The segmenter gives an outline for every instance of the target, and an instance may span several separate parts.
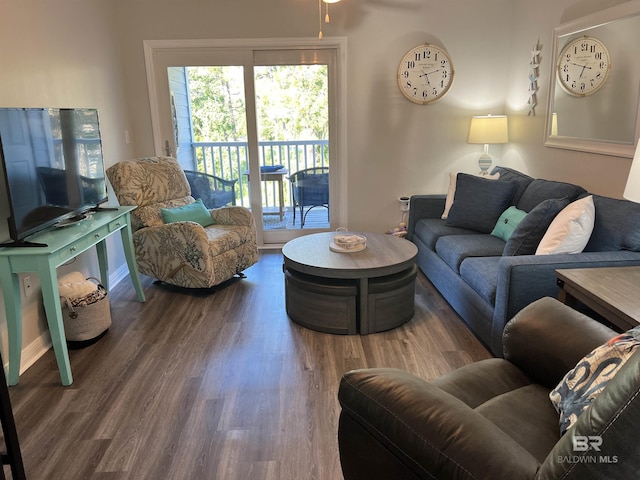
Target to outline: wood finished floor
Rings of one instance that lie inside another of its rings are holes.
[[[51,350],[22,375],[17,386],[9,388],[28,479],[33,480],[119,480],[123,479],[220,480],[341,480],[336,434],[339,409],[336,395],[340,377],[346,370],[368,367],[396,367],[430,380],[462,365],[490,356],[420,273],[416,290],[416,314],[409,323],[392,331],[366,336],[339,336],[310,331],[291,322],[285,312],[281,253],[264,253],[257,264],[246,271],[247,277],[213,293],[179,290],[156,284],[143,276],[147,303],[138,303],[129,279],[125,279],[110,292],[113,324],[108,334],[93,346],[69,353],[75,383],[62,388],[54,356]]]

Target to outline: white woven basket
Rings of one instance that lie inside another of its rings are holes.
[[[93,294],[73,301],[66,297],[60,297],[61,301],[64,327],[67,341],[76,342],[80,342],[90,340],[100,336],[111,326],[111,320],[109,300],[106,290],[99,282],[97,294]]]

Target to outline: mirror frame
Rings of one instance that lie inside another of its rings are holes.
[[[632,158],[635,151],[635,146],[640,135],[640,107],[636,105],[636,123],[635,138],[631,144],[605,141],[586,138],[563,136],[551,136],[552,120],[556,90],[562,88],[557,84],[556,75],[556,64],[559,51],[560,40],[564,37],[589,30],[609,23],[640,15],[640,0],[633,0],[560,25],[554,29],[553,42],[553,49],[545,126],[544,142],[545,146],[550,147]]]

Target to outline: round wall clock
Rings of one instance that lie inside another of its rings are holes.
[[[403,56],[399,65],[397,74],[398,86],[405,97],[416,104],[427,104],[437,101],[447,93],[452,84],[454,75],[454,68],[447,52],[442,48],[429,44],[422,44],[412,48]]]
[[[559,56],[557,64],[557,79],[563,89],[571,95],[583,97],[594,93],[602,87],[608,77],[611,65],[609,52],[601,41],[593,37],[583,36],[570,41],[563,49]]]

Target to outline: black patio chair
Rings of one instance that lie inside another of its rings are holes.
[[[191,189],[191,196],[196,199],[200,198],[205,206],[209,209],[218,208],[229,204],[236,205],[235,185],[238,180],[236,179],[227,180],[202,172],[188,170],[184,170],[187,179]]]
[[[36,168],[40,184],[44,192],[46,200],[49,205],[62,206],[69,206],[69,194],[73,195],[68,184],[71,178],[68,172],[62,169],[50,167],[40,166]],[[78,182],[78,190],[81,191],[82,199],[73,201],[74,204],[80,202],[87,204],[94,203],[97,205],[99,201],[103,199],[105,188],[105,177],[93,178],[78,174],[76,182]]]
[[[300,215],[301,228],[304,228],[305,218],[309,211],[314,208],[320,206],[327,208],[327,214],[329,219],[329,167],[315,167],[298,171],[290,175],[291,189],[293,209],[294,214],[293,223],[295,226],[296,209],[299,209]],[[305,206],[309,208],[304,212]]]

